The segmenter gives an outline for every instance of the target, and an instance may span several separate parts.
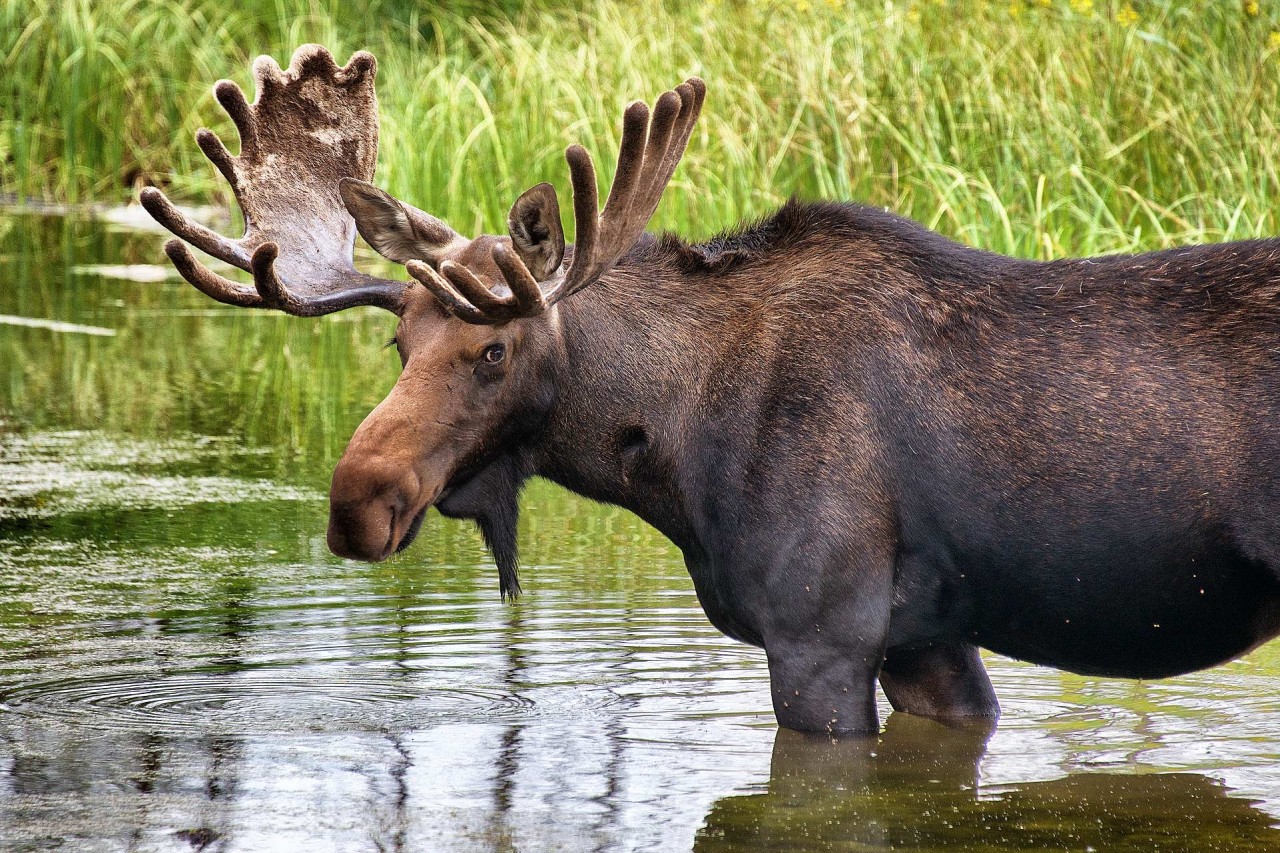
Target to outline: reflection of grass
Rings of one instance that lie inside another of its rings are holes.
[[[178,433],[237,436],[250,445],[279,447],[278,464],[311,472],[319,480],[325,462],[335,457],[361,417],[390,389],[397,367],[395,356],[378,350],[394,324],[384,312],[356,311],[314,323],[263,312],[242,311],[210,316],[176,309],[204,309],[211,303],[183,282],[134,282],[69,272],[83,262],[155,260],[161,239],[154,235],[113,235],[91,222],[18,216],[0,239],[0,254],[13,256],[0,264],[6,287],[0,289],[0,313],[92,323],[117,329],[117,336],[106,338],[0,326],[0,413],[9,427],[107,428],[113,432],[163,437]]]
[[[383,144],[381,183],[452,220],[462,230],[496,229],[518,190],[542,178],[565,182],[559,153],[569,140],[584,140],[608,163],[622,103],[699,72],[713,85],[709,111],[658,222],[700,235],[764,211],[789,194],[859,197],[892,207],[975,244],[1032,257],[1272,232],[1280,162],[1277,138],[1280,54],[1270,21],[1233,3],[1150,0],[1141,4],[911,0],[895,4],[750,0],[699,4],[594,0],[581,11],[544,2],[503,11],[462,0],[430,7],[394,0],[351,5],[330,0],[282,0],[273,4],[231,4],[200,0],[141,0],[119,3],[0,0],[0,85],[13,109],[0,111],[0,185],[31,195],[121,197],[134,179],[174,180],[177,198],[206,197],[217,185],[190,136],[201,123],[230,130],[209,96],[209,83],[226,75],[246,84],[251,53],[268,52],[281,59],[306,39],[326,43],[344,57],[357,47],[371,47],[382,59]]]

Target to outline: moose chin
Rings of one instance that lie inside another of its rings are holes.
[[[566,245],[556,190],[540,183],[514,201],[506,235],[464,238],[445,223],[372,185],[378,140],[374,57],[361,51],[341,68],[323,47],[304,46],[284,71],[267,57],[256,61],[257,100],[225,80],[214,91],[241,134],[238,156],[203,129],[197,142],[232,186],[248,227],[233,241],[189,221],[153,187],[141,194],[148,212],[178,236],[165,250],[188,282],[222,303],[312,317],[365,304],[397,316],[395,343],[404,369],[389,396],[358,427],[333,476],[328,544],[339,555],[377,561],[409,545],[429,508],[477,521],[498,562],[502,594],[517,594],[516,520],[521,486],[534,475],[635,512],[680,546],[706,616],[724,633],[766,650],[778,723],[805,731],[876,732],[876,683],[897,710],[943,719],[994,718],[999,710],[979,648],[1077,672],[1124,677],[1162,677],[1226,662],[1280,633],[1280,240],[1179,248],[1150,254],[1031,262],[968,248],[885,211],[847,203],[789,203],[765,219],[699,244],[643,233],[694,132],[707,88],[697,78],[624,112],[616,174],[601,206],[591,157],[578,145],[567,150],[576,244]],[[406,269],[409,282],[369,277],[352,266],[354,235]],[[221,278],[194,258],[190,245],[253,275],[252,287]]]

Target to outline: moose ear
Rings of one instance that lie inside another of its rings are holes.
[[[378,253],[395,262],[402,263],[415,259],[437,263],[449,247],[465,240],[443,221],[396,199],[374,185],[352,178],[343,178],[339,184],[339,191],[347,210],[354,219],[359,233]]]
[[[536,281],[542,281],[548,278],[560,267],[565,252],[565,240],[560,218],[558,200],[554,189],[550,183],[541,183],[524,192],[512,206],[508,216],[508,229],[515,250]]]

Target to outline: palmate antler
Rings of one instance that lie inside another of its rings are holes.
[[[346,66],[339,68],[330,53],[320,45],[305,45],[296,51],[284,72],[270,57],[260,57],[253,63],[258,98],[250,105],[238,85],[225,79],[214,86],[215,96],[237,126],[241,142],[240,154],[233,157],[215,134],[202,128],[197,135],[198,144],[231,185],[246,220],[245,235],[233,241],[185,218],[154,186],[143,189],[140,199],[149,214],[183,240],[169,240],[164,249],[184,279],[219,302],[240,306],[278,309],[299,316],[316,316],[362,304],[398,310],[405,283],[367,276],[357,271],[351,262],[356,226],[344,206],[337,187],[342,178],[372,179],[376,162],[378,131],[374,57],[365,51],[356,52]],[[254,276],[254,288],[245,287],[212,272],[192,255],[184,241]]]
[[[254,61],[257,99],[250,105],[238,85],[224,79],[214,86],[214,95],[238,127],[241,152],[233,157],[214,133],[203,129],[196,134],[199,146],[229,182],[246,220],[245,235],[233,241],[187,219],[154,186],[143,189],[141,202],[154,218],[182,239],[168,241],[164,249],[184,278],[211,298],[236,306],[278,309],[297,316],[317,316],[364,304],[399,312],[406,283],[368,276],[355,270],[351,258],[357,226],[343,202],[342,190],[369,186],[376,162],[378,131],[374,56],[361,50],[341,69],[323,46],[307,44],[296,51],[284,72],[269,56]],[[440,256],[437,268],[417,259],[406,260],[408,273],[432,291],[446,309],[469,323],[494,324],[538,314],[603,277],[640,238],[684,152],[705,96],[705,83],[693,78],[658,98],[651,118],[647,105],[636,101],[626,109],[616,176],[603,211],[599,210],[594,166],[587,151],[577,144],[566,151],[572,182],[577,245],[567,268],[560,266],[563,246],[556,195],[550,184],[540,184],[519,197],[508,219],[513,243],[497,242],[491,254],[511,293],[499,296],[465,266]],[[561,243],[549,266],[534,276],[512,245],[529,236],[522,216],[530,212],[548,216]],[[188,243],[254,276],[253,289],[213,273],[191,254]]]
[[[624,113],[623,132],[615,178],[603,211],[599,211],[594,165],[588,151],[576,144],[565,151],[572,182],[576,241],[570,266],[558,269],[540,285],[509,243],[496,243],[491,255],[512,293],[499,297],[466,267],[447,259],[440,262],[438,271],[419,259],[405,263],[410,275],[430,289],[453,314],[473,324],[494,324],[540,314],[550,306],[598,281],[638,241],[654,212],[666,187],[683,155],[704,101],[706,88],[702,79],[693,78],[658,98],[651,119],[649,108],[642,102],[633,102]],[[558,206],[552,186],[543,183],[526,192],[512,209],[509,222],[513,242],[519,233],[518,212],[524,203],[545,204],[558,219]]]

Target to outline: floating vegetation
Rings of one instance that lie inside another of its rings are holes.
[[[165,281],[173,277],[172,268],[157,264],[82,264],[71,268],[72,273],[78,275],[94,275],[109,279],[116,279],[140,282],[160,282]]]
[[[81,334],[110,337],[117,334],[115,329],[80,324],[50,319],[9,315],[0,315],[0,325],[21,326],[31,328],[44,329],[58,333]]]
[[[0,434],[0,520],[46,518],[104,510],[174,508],[210,503],[227,504],[260,501],[316,501],[325,498],[321,492],[266,480],[213,476],[184,476],[147,472],[147,468],[165,468],[197,460],[226,449],[226,442],[201,437],[177,438],[161,442],[123,442],[98,434],[79,432]]]

